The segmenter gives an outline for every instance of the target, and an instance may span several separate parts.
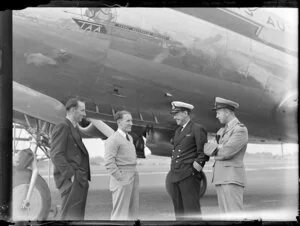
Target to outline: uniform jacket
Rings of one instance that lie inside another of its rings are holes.
[[[208,156],[203,153],[204,145],[207,141],[207,133],[202,126],[189,120],[189,122],[181,132],[182,127],[178,127],[175,132],[174,139],[174,150],[172,151],[171,162],[171,176],[170,180],[173,182],[179,181],[195,173],[199,173],[193,168],[193,162],[195,161],[203,166],[204,166],[205,162],[209,160]]]
[[[138,175],[136,173],[136,169],[137,159],[136,152],[132,137],[128,134],[130,141],[129,141],[117,131],[109,137],[105,142],[105,151],[104,158],[105,166],[110,176],[110,190],[115,190],[118,186],[122,186],[133,182],[134,177]]]
[[[61,123],[56,125],[53,130],[51,136],[51,142],[50,157],[53,163],[54,167],[54,178],[57,188],[63,192],[71,186],[71,177],[74,175],[81,185],[85,186],[91,178],[90,173],[89,154],[82,141],[78,128],[74,128],[73,124],[66,118],[65,121]]]
[[[246,186],[246,177],[244,165],[243,160],[247,146],[248,140],[248,131],[246,127],[236,118],[230,126],[221,128],[217,133],[220,138],[218,143],[223,146],[218,150],[216,159],[213,165],[213,172],[212,181],[215,185],[220,184],[225,184],[234,183],[242,186]]]

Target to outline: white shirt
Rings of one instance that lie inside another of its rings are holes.
[[[75,129],[77,126],[78,125],[74,122],[68,117],[66,117],[72,124],[74,127]]]
[[[118,128],[117,132],[118,131],[127,141],[126,135],[128,135],[129,139],[131,140],[129,135],[120,129]]]
[[[187,124],[188,124],[190,120],[188,120],[182,127],[181,131],[183,131]]]
[[[235,121],[238,119],[236,117],[234,118],[229,122],[227,124],[227,129],[229,126],[230,128],[232,124],[236,122]]]

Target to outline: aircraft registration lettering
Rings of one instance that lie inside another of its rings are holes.
[[[271,19],[273,18],[269,16],[268,21],[267,19],[267,24],[271,25],[275,30],[276,28],[282,31],[285,31],[285,26],[282,22],[281,24],[278,20],[273,21],[275,20]]]
[[[144,30],[140,28],[133,27],[131,26],[118,23],[111,23],[106,26],[127,30],[133,32],[139,33],[144,35],[149,36],[153,38],[157,38],[165,40],[169,40],[170,39],[168,36],[160,35],[160,34],[149,31]],[[82,30],[100,33],[106,34],[107,33],[107,29],[105,25],[103,24],[86,21],[79,19],[73,18],[73,19],[78,25]]]
[[[77,19],[73,18],[74,21],[78,24],[81,29],[85,31],[89,31],[93,32],[106,34],[107,32],[107,31],[106,27],[102,24],[97,24],[90,22]]]
[[[285,31],[286,27],[284,21],[274,15],[271,15],[268,13],[261,11],[260,8],[240,8],[234,9],[236,8],[231,8],[229,9],[223,9],[228,12],[229,12],[234,15],[243,19],[245,19],[250,22],[262,26],[267,26],[272,28],[276,30]]]

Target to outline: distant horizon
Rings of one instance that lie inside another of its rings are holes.
[[[276,155],[280,156],[282,155],[281,146],[280,144],[248,144],[247,148],[246,153],[252,154],[261,153],[272,153],[272,155]],[[102,152],[104,157],[104,143],[103,141],[99,139],[95,139],[94,141],[84,139],[84,143],[89,151],[91,157],[92,156],[98,155],[102,156]],[[286,143],[288,144],[283,144],[284,150],[283,155],[287,155],[299,152],[298,151],[298,144],[292,144]]]
[[[276,155],[281,156],[282,154],[281,148],[281,144],[253,144],[249,143],[246,152],[251,154],[267,152],[268,153],[272,153],[272,155]],[[104,141],[99,138],[90,138],[86,139],[82,139],[87,148],[91,157],[99,155],[100,156],[104,156]],[[293,143],[283,143],[283,155],[289,155],[298,152],[298,148],[299,144]],[[17,145],[16,149],[22,149],[29,148],[29,143],[25,141],[18,141],[18,145]],[[147,155],[151,153],[151,151],[147,148],[146,147],[145,154]],[[25,135],[19,137],[28,137],[28,134],[25,130]],[[19,134],[19,131],[15,133]],[[24,134],[23,131],[22,134]]]

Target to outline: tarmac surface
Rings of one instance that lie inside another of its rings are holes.
[[[243,219],[258,219],[276,221],[295,221],[298,214],[298,164],[296,160],[262,160],[251,160],[245,161],[247,180],[247,185],[244,192],[244,212]],[[175,220],[173,205],[165,189],[165,178],[169,168],[169,159],[160,160],[152,159],[140,159],[138,169],[140,177],[140,220],[161,221],[170,221]],[[87,201],[85,220],[109,220],[112,207],[111,193],[108,188],[109,184],[109,177],[102,163],[99,166],[92,165],[92,179],[89,190]],[[205,195],[200,200],[203,220],[219,220],[219,213],[216,193],[214,186],[211,182],[212,171],[211,160],[205,167],[204,171],[206,175],[208,184]],[[54,182],[52,176],[48,177],[45,169],[40,172],[46,181],[50,180],[50,186],[52,202],[52,206],[60,206],[60,199],[58,191],[54,186]],[[48,220],[59,220],[59,214],[53,216],[51,212]]]

